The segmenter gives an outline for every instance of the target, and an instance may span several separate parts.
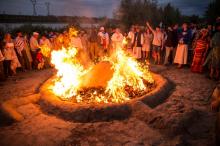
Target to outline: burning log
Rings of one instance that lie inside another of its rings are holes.
[[[81,82],[80,87],[81,88],[105,88],[107,86],[108,82],[109,81],[110,81],[113,75],[114,71],[112,68],[112,64],[111,66],[110,62],[104,61],[103,62],[99,62],[99,63],[92,67],[93,68],[86,73],[86,74],[81,77],[81,80],[84,82]]]

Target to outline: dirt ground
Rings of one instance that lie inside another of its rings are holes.
[[[23,121],[14,123],[9,125],[0,125],[0,146],[85,146],[119,146],[123,145],[128,146],[215,146],[215,125],[216,115],[210,109],[210,97],[216,84],[216,82],[209,80],[203,75],[191,73],[188,68],[176,69],[175,67],[153,66],[152,69],[155,72],[160,74],[174,83],[175,86],[170,95],[164,103],[154,108],[153,109],[142,103],[137,103],[136,109],[128,119],[122,121],[118,121],[87,123],[75,123],[61,119],[57,117],[43,113],[39,106],[40,105],[30,103],[19,107],[17,110],[26,118]],[[30,95],[36,95],[41,84],[53,74],[55,70],[49,69],[48,70],[36,71],[21,73],[16,77],[10,79],[6,82],[0,82],[0,103],[16,97],[24,97]],[[0,116],[0,120],[3,120]]]

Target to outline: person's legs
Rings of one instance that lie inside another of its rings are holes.
[[[7,60],[5,60],[3,61],[3,65],[4,73],[5,77],[8,77],[8,73]]]
[[[153,45],[152,55],[154,59],[154,64],[157,64],[158,59],[156,58],[158,58],[157,53],[157,46]]]
[[[4,65],[4,69],[5,77],[9,77],[7,76],[11,75],[11,60],[4,60],[3,65]]]
[[[146,58],[146,51],[142,51],[142,59],[145,60]]]
[[[165,59],[164,64],[165,65],[167,65],[169,61],[168,62],[171,50],[171,47],[166,47]]]
[[[158,46],[157,49],[157,57],[158,55],[157,64],[159,65],[161,61],[161,54],[162,50],[161,52],[161,47]]]
[[[4,61],[0,61],[0,81],[4,81],[6,79],[4,71],[3,62]]]
[[[31,51],[31,55],[33,60],[32,64],[32,68],[35,69],[37,69],[37,62],[36,58],[37,52],[35,51]]]
[[[174,64],[174,61],[176,53],[177,47],[174,47],[172,51],[172,54],[171,63]]]
[[[150,61],[150,51],[146,51],[146,60],[149,61]]]
[[[23,55],[20,55],[19,53],[18,58],[18,59],[21,65],[21,70],[24,71],[25,67],[25,65]]]

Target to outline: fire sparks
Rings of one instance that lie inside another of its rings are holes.
[[[143,68],[135,59],[127,55],[125,51],[121,48],[117,48],[115,52],[109,57],[104,57],[104,61],[110,62],[113,72],[113,74],[105,87],[103,87],[103,92],[98,94],[96,90],[90,95],[94,102],[101,103],[121,103],[130,99],[129,93],[126,88],[128,88],[134,91],[143,91],[148,88],[145,83],[146,81],[149,83],[153,83],[154,81],[150,73],[147,68]],[[68,100],[74,98],[76,102],[81,102],[85,99],[80,93],[83,89],[82,85],[85,83],[83,76],[88,73],[91,68],[93,68],[93,65],[90,66],[89,69],[85,69],[77,57],[78,49],[73,47],[65,48],[63,47],[61,50],[53,51],[51,55],[52,59],[51,62],[55,67],[57,71],[56,79],[52,88],[53,93],[63,99]],[[78,32],[74,29],[68,31],[71,36],[75,36]]]

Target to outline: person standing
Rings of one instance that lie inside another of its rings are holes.
[[[136,30],[135,29],[133,25],[130,29],[130,30],[127,37],[127,41],[128,45],[127,43],[127,49],[129,54],[132,55],[133,52],[132,43],[134,39],[134,35]]]
[[[152,31],[153,35],[153,43],[152,41],[153,46],[153,50],[152,54],[153,52],[154,63],[156,64],[160,64],[161,60],[161,53],[164,43],[163,45],[164,41],[164,35],[161,31],[160,27],[156,27],[156,30],[153,29],[148,22],[146,24],[148,28]]]
[[[41,50],[42,54],[46,57],[49,57],[50,53],[52,49],[52,45],[50,41],[46,36],[47,35],[42,35],[41,40],[40,38],[40,43],[39,43]]]
[[[173,53],[174,45],[174,40],[173,42],[174,38],[174,33],[171,27],[168,27],[166,34],[165,45],[166,53],[165,51],[165,56],[164,65],[168,65],[169,64],[169,60],[171,53],[172,51]]]
[[[179,64],[178,65],[178,69],[179,68],[183,67],[181,66],[187,64],[188,52],[188,44],[190,40],[191,36],[190,31],[189,32],[188,27],[186,23],[185,22],[182,26],[182,32],[180,34],[179,42],[177,48],[175,57],[174,62],[175,63]]]
[[[22,71],[25,71],[26,70],[28,65],[27,64],[28,60],[27,55],[25,49],[25,44],[24,40],[25,41],[22,35],[22,32],[20,31],[17,32],[17,37],[15,39],[15,48],[17,55],[19,61],[21,65]]]
[[[3,63],[4,67],[5,77],[9,77],[8,76],[13,74],[14,76],[16,73],[16,69],[21,66],[16,54],[14,47],[14,43],[12,39],[10,34],[8,33],[7,33],[4,38],[4,45],[3,54],[5,58],[4,62]]]
[[[99,56],[103,56],[102,55],[107,53],[108,48],[109,44],[109,36],[107,32],[106,32],[104,27],[102,27],[101,26],[100,31],[98,34],[99,40],[99,44],[98,42],[99,46]]]
[[[143,58],[147,60],[145,61],[149,61],[150,59],[150,52],[151,44],[153,37],[149,29],[147,27],[145,31],[143,34],[143,40],[144,38],[142,50],[143,52]]]
[[[191,67],[191,71],[193,72],[202,73],[203,71],[203,64],[205,60],[206,54],[208,50],[209,46],[208,31],[207,29],[202,29],[200,32],[199,38],[195,40],[195,46],[194,55]]]
[[[44,61],[44,66],[48,68],[49,66],[50,68],[50,60],[52,48],[52,44],[48,38],[47,38],[45,34],[43,34],[40,40],[40,44],[39,42],[40,46],[41,52],[43,56],[43,58],[45,62]]]
[[[27,65],[27,69],[31,70],[32,68],[32,64],[33,60],[31,55],[29,43],[27,34],[26,36],[25,34],[24,39],[24,47],[26,52],[27,58],[28,59],[27,62],[28,62]]]
[[[113,34],[111,38],[112,42],[112,46],[113,48],[112,52],[115,52],[116,48],[117,49],[123,48],[123,44],[122,43],[124,38],[122,34],[121,33],[119,28],[116,28],[115,33]]]
[[[173,33],[174,37],[173,35],[173,41],[174,47],[172,53],[171,59],[172,63],[174,63],[174,59],[176,54],[176,51],[178,44],[179,39],[178,41],[179,35],[179,25],[177,24],[176,23],[173,27]]]
[[[95,28],[92,28],[91,33],[89,37],[90,48],[89,49],[90,58],[93,60],[95,60],[95,59],[98,55],[98,37],[97,32]]]
[[[33,64],[32,68],[35,69],[37,69],[37,63],[38,65],[36,57],[37,53],[40,49],[39,42],[38,44],[39,33],[35,32],[33,32],[33,34],[31,38],[30,37],[30,41],[31,55],[33,60]]]
[[[134,36],[133,43],[132,41],[133,47],[133,54],[136,59],[141,59],[142,55],[141,57],[142,54],[141,53],[143,42],[144,41],[143,38],[143,34],[141,32],[139,27],[137,27],[136,30],[136,32]]]
[[[211,53],[211,61],[210,68],[211,66],[210,75],[209,74],[210,78],[215,79],[217,79],[218,80],[220,76],[220,22],[217,22],[216,27],[216,31],[214,35],[211,40],[211,45],[212,49],[210,53]]]

